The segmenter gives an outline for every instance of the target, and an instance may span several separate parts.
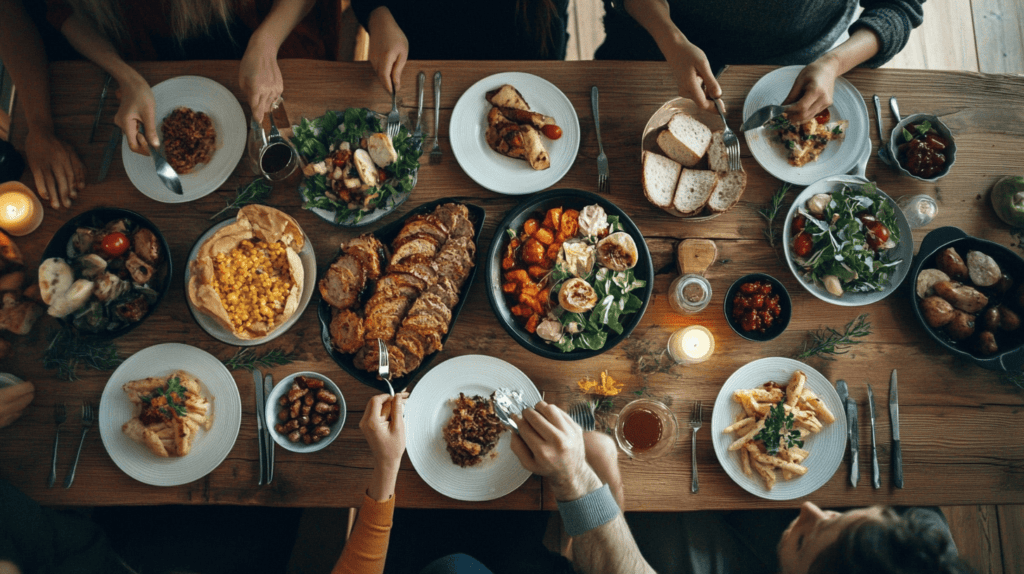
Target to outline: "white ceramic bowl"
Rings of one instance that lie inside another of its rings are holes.
[[[891,157],[895,159],[894,166],[900,174],[920,181],[931,182],[937,181],[949,173],[956,159],[956,142],[951,130],[936,116],[928,114],[918,113],[903,118],[892,130],[888,146]],[[927,120],[937,132],[949,143],[945,151],[946,161],[942,170],[936,175],[931,178],[925,178],[912,174],[898,161],[898,146],[905,142],[902,133],[907,126],[920,123]]]
[[[266,397],[265,418],[268,424],[270,434],[276,443],[287,450],[300,453],[308,453],[318,451],[326,447],[338,437],[346,421],[347,408],[345,400],[338,386],[323,374],[307,371],[294,373],[285,377],[276,384],[270,394]],[[324,388],[334,393],[339,398],[337,403],[340,407],[339,420],[332,425],[330,435],[318,442],[307,445],[302,442],[293,443],[288,440],[286,436],[276,431],[274,427],[278,423],[277,414],[282,407],[278,404],[278,400],[291,388],[293,380],[300,376],[303,376],[320,380],[324,382]]]

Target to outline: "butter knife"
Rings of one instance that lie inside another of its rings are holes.
[[[269,428],[273,421],[264,420],[264,427],[263,432],[267,455],[266,476],[265,484],[269,485],[273,481],[275,459],[274,454],[275,443],[269,432]],[[269,397],[274,385],[272,374],[268,373],[264,379],[264,396]],[[260,412],[265,419],[265,409]]]
[[[100,167],[97,183],[102,183],[106,177],[115,151],[119,143],[123,140],[123,135],[119,128],[115,127],[105,150]]]
[[[880,473],[877,455],[876,432],[876,418],[874,404],[874,399],[872,387],[869,383],[867,386],[868,392],[868,401],[870,413],[872,446],[872,484],[875,489],[880,488]]]
[[[99,103],[94,118],[88,141],[90,144],[94,142],[97,128],[103,112],[105,101],[112,78],[111,74],[107,74],[101,93],[99,97]]]
[[[850,481],[852,486],[857,487],[859,480],[859,435],[857,405],[855,400],[849,397],[847,385],[844,379],[837,382],[837,391],[844,406],[847,418],[848,428],[848,440],[851,454]]]
[[[254,385],[255,389],[256,409],[257,435],[258,441],[260,468],[258,485],[263,485],[266,465],[265,458],[265,440],[263,418],[263,413],[265,409],[264,382],[264,377],[259,369],[253,369]]]
[[[417,77],[417,98],[418,106],[416,126],[413,135],[414,138],[422,139],[422,118],[424,98],[425,75],[424,71],[420,71]]]
[[[892,450],[894,481],[897,488],[904,488],[901,446],[899,432],[899,418],[898,399],[897,372],[895,368],[891,373],[889,403],[892,431]]]

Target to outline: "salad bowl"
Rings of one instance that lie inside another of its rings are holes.
[[[829,194],[842,190],[845,185],[858,186],[870,183],[867,179],[857,176],[839,175],[824,178],[812,184],[796,197],[786,216],[783,231],[785,259],[791,271],[798,281],[809,293],[822,300],[835,305],[852,307],[868,305],[884,299],[893,293],[907,276],[912,264],[914,245],[912,232],[906,217],[893,200],[880,189],[874,190],[892,209],[899,232],[899,241],[896,246],[888,250],[890,261],[901,261],[892,268],[887,279],[883,281],[880,289],[860,292],[845,291],[840,297],[829,293],[824,286],[809,279],[794,258],[793,245],[793,221],[799,209],[805,207],[809,199],[818,194]]]

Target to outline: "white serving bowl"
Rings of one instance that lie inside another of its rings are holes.
[[[304,371],[291,374],[278,382],[266,398],[265,417],[270,435],[278,445],[292,452],[307,453],[318,451],[326,447],[338,437],[346,421],[347,408],[345,400],[338,386],[324,375],[309,371]],[[276,431],[274,427],[278,424],[277,414],[282,407],[278,403],[279,398],[288,392],[294,380],[301,376],[317,379],[324,382],[324,388],[332,392],[338,397],[339,413],[339,420],[331,426],[331,433],[325,438],[319,441],[308,445],[302,442],[291,443],[286,436]]]

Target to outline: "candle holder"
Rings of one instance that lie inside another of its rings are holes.
[[[29,188],[17,181],[10,181],[0,185],[0,228],[12,236],[24,236],[37,229],[42,222],[44,214],[44,209],[37,195]]]
[[[693,365],[705,362],[713,355],[715,347],[715,339],[711,332],[705,327],[698,325],[693,325],[678,330],[671,335],[667,347],[669,354],[677,364]]]

